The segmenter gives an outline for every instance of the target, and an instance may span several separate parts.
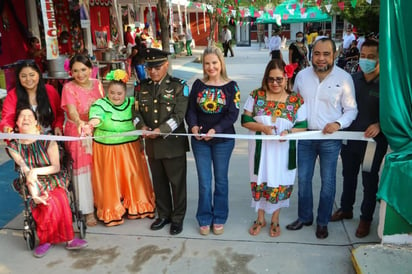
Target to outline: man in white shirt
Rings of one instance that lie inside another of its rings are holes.
[[[323,38],[316,41],[313,47],[312,66],[301,70],[296,77],[293,90],[301,94],[307,107],[308,130],[320,130],[325,134],[331,134],[340,129],[347,128],[356,117],[358,111],[355,96],[354,84],[351,75],[333,64],[336,53],[336,47],[334,41],[329,38]],[[319,157],[321,174],[321,190],[316,222],[317,221],[316,238],[323,239],[329,236],[327,226],[332,212],[336,187],[336,168],[342,140],[321,139],[323,140],[299,140],[298,145],[298,219],[286,227],[290,230],[298,230],[305,226],[313,225],[313,205],[312,180],[317,157]]]
[[[359,31],[359,36],[357,40],[357,47],[359,51],[360,53],[361,51],[362,45],[365,41],[366,37],[365,39],[365,35],[364,33]]]
[[[233,50],[231,45],[232,35],[230,30],[229,30],[227,25],[223,26],[223,41],[224,57],[227,57],[228,50],[230,51],[231,57],[235,57],[234,56]]]
[[[274,30],[272,34],[273,35],[270,39],[269,44],[269,52],[272,57],[272,59],[282,59],[281,53],[280,48],[281,50],[281,45],[282,41],[279,35],[280,34],[280,30]]]
[[[352,31],[352,29],[348,27],[346,33],[344,33],[343,38],[343,46],[344,52],[348,51],[350,49],[352,41],[355,40],[356,40],[356,38]]]

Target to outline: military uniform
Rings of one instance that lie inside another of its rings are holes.
[[[162,135],[154,139],[149,138],[145,139],[145,147],[148,158],[151,171],[156,199],[156,205],[159,218],[169,220],[173,223],[182,223],[186,212],[186,153],[189,149],[188,139],[184,136],[166,135]],[[159,128],[162,133],[186,133],[184,123],[184,119],[188,103],[188,95],[189,91],[188,87],[184,81],[166,74],[159,84],[150,79],[143,80],[140,84],[136,86],[135,93],[136,127],[141,128],[145,126],[153,130]]]

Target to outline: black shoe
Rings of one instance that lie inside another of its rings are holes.
[[[183,223],[176,223],[172,222],[170,229],[170,234],[172,235],[176,235],[182,232],[183,228]]]
[[[151,224],[150,229],[153,230],[158,230],[162,229],[165,225],[170,223],[170,220],[165,218],[158,218]]]
[[[316,236],[319,239],[324,239],[328,237],[328,230],[327,226],[323,226],[317,225]]]
[[[330,221],[332,222],[339,221],[345,219],[352,219],[353,217],[353,213],[352,211],[348,212],[345,212],[340,208],[331,216]]]
[[[311,226],[312,224],[312,222],[305,222],[307,223],[299,221],[299,219],[290,224],[285,227],[289,230],[299,230],[304,226]]]

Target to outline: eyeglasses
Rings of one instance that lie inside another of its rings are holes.
[[[149,72],[153,70],[153,69],[157,71],[160,71],[162,68],[163,64],[158,66],[152,67],[146,67],[145,69]]]
[[[283,83],[284,77],[275,77],[277,78],[272,77],[268,77],[267,79],[268,83],[274,83],[276,81],[277,84],[281,84]]]

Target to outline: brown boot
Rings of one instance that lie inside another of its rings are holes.
[[[371,221],[365,221],[361,219],[359,223],[358,227],[355,234],[356,237],[361,238],[366,237],[370,232]]]

